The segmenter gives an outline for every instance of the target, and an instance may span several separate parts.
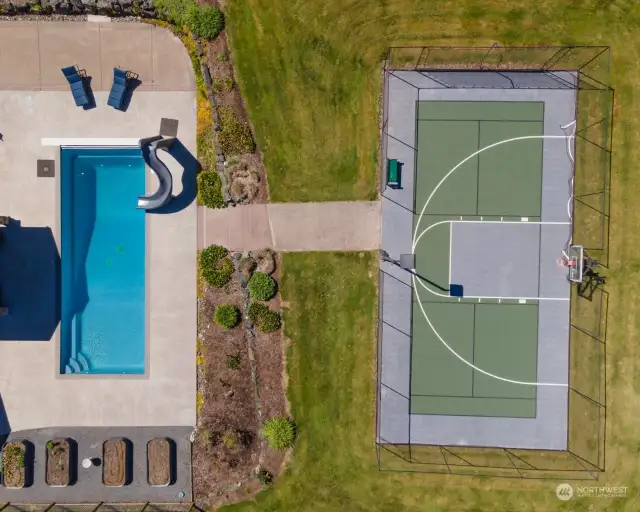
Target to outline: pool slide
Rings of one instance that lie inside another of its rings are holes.
[[[137,205],[138,209],[151,210],[159,208],[167,204],[172,198],[172,177],[171,173],[164,163],[157,156],[157,150],[160,149],[169,152],[176,138],[164,138],[160,135],[157,136],[140,139],[139,146],[146,164],[151,168],[158,178],[159,183],[159,187],[153,194],[139,196]]]

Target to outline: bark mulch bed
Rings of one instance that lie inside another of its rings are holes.
[[[71,477],[70,471],[71,469],[71,445],[67,439],[56,439],[48,442],[46,446],[46,483],[51,486],[65,486],[69,485]]]
[[[262,419],[263,422],[270,418],[290,415],[284,392],[284,386],[285,378],[284,373],[285,339],[281,330],[271,333],[262,333],[255,329],[255,344],[254,349]],[[280,452],[268,449],[265,442],[264,456],[262,467],[269,471],[275,478],[282,470],[286,452]],[[278,294],[266,304],[270,309],[282,313],[280,295]],[[280,259],[276,254],[276,268],[272,275],[276,282],[280,283]]]
[[[147,449],[148,483],[153,486],[166,486],[171,483],[172,469],[172,441],[166,438],[156,438],[148,442]]]
[[[26,471],[27,458],[26,447],[23,442],[13,441],[5,444],[2,454],[3,462],[3,470],[4,486],[8,488],[21,488],[25,486],[26,480]]]
[[[205,286],[199,305],[199,360],[198,391],[202,397],[198,418],[198,430],[193,448],[193,485],[196,504],[202,508],[214,508],[227,504],[249,499],[263,488],[254,475],[259,465],[276,476],[282,471],[283,454],[265,451],[261,461],[262,444],[259,430],[266,410],[271,415],[281,415],[285,408],[285,400],[282,382],[282,353],[281,332],[257,336],[252,348],[255,360],[259,396],[257,400],[243,324],[230,330],[217,326],[213,320],[216,305],[233,304],[242,309],[244,296],[235,273],[233,279],[224,290]],[[277,309],[277,298],[270,305],[273,309]],[[261,420],[258,414],[258,403],[262,412]]]
[[[206,44],[207,62],[212,78],[214,82],[230,77],[234,80],[233,88],[229,91],[214,91],[214,96],[219,107],[226,107],[232,109],[241,121],[248,123],[255,138],[255,131],[249,119],[241,94],[235,81],[234,72],[226,40],[226,35],[224,30],[217,39]],[[238,160],[259,176],[257,192],[254,198],[246,202],[253,203],[268,203],[268,186],[266,178],[266,171],[258,148],[254,153],[231,157],[227,156],[228,160]]]
[[[103,446],[103,481],[104,485],[118,487],[123,486],[127,483],[128,463],[128,449],[127,442],[123,439],[106,440]]]

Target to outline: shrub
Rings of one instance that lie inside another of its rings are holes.
[[[225,204],[223,196],[220,177],[217,172],[212,170],[213,171],[203,171],[198,174],[197,179],[198,200],[200,204],[210,208],[224,208]]]
[[[263,301],[269,301],[276,293],[277,289],[277,285],[274,279],[267,274],[255,271],[248,282],[249,293],[252,298]]]
[[[224,17],[221,11],[214,6],[210,5],[200,5],[193,3],[188,7],[185,19],[185,23],[192,33],[198,37],[210,40],[215,39],[224,28]]]
[[[234,83],[232,77],[224,77],[226,78],[216,79],[212,81],[212,87],[213,91],[218,93],[221,92],[230,92],[233,88]]]
[[[281,328],[281,322],[280,316],[278,313],[271,310],[265,305],[257,302],[252,302],[248,309],[248,315],[251,322],[263,333],[271,333]]]
[[[197,430],[196,438],[196,442],[200,447],[205,448],[209,447],[215,444],[215,433],[211,428],[207,427],[202,427]]]
[[[196,5],[195,0],[154,0],[153,4],[156,10],[160,15],[165,17],[169,21],[179,26],[186,24],[187,14],[192,7]]]
[[[232,449],[236,447],[240,440],[237,432],[233,430],[229,430],[223,435],[222,442],[228,449]]]
[[[240,319],[239,309],[235,306],[227,304],[228,305],[221,305],[216,308],[214,317],[216,324],[227,329],[231,329],[237,326]]]
[[[263,468],[260,468],[256,473],[256,477],[261,484],[264,485],[269,485],[272,483],[273,479],[273,475],[267,470]]]
[[[295,439],[295,429],[293,424],[288,418],[276,417],[268,420],[263,424],[262,432],[270,448],[276,450],[283,450],[292,445]]]
[[[234,111],[226,106],[219,109],[220,125],[221,131],[217,133],[218,141],[223,152],[226,156],[237,155],[254,152],[255,146],[249,126],[245,123],[241,122]]]
[[[242,364],[241,358],[239,354],[234,354],[236,355],[228,355],[227,358],[226,364],[227,368],[233,370],[239,370]]]
[[[4,467],[8,467],[14,465],[15,467],[22,468],[25,466],[25,450],[23,447],[13,444],[7,446],[4,450],[3,463]]]
[[[224,52],[220,52],[216,55],[216,59],[220,62],[225,62],[226,60],[226,55]]]
[[[233,264],[227,256],[228,252],[224,247],[217,245],[212,245],[199,252],[199,262],[202,276],[208,284],[220,288],[226,285],[231,278],[234,269]]]

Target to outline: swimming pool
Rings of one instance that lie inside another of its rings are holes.
[[[145,336],[146,332],[145,293],[145,212],[136,208],[137,196],[145,193],[145,165],[139,148],[92,148],[62,147],[60,187],[61,203],[61,294],[60,373],[118,374],[143,374],[145,369]]]

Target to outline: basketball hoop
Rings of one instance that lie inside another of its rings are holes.
[[[557,261],[558,266],[566,268],[568,271],[568,279],[573,282],[582,282],[584,270],[584,250],[582,246],[572,245],[568,249],[568,251],[563,250],[561,256]]]

